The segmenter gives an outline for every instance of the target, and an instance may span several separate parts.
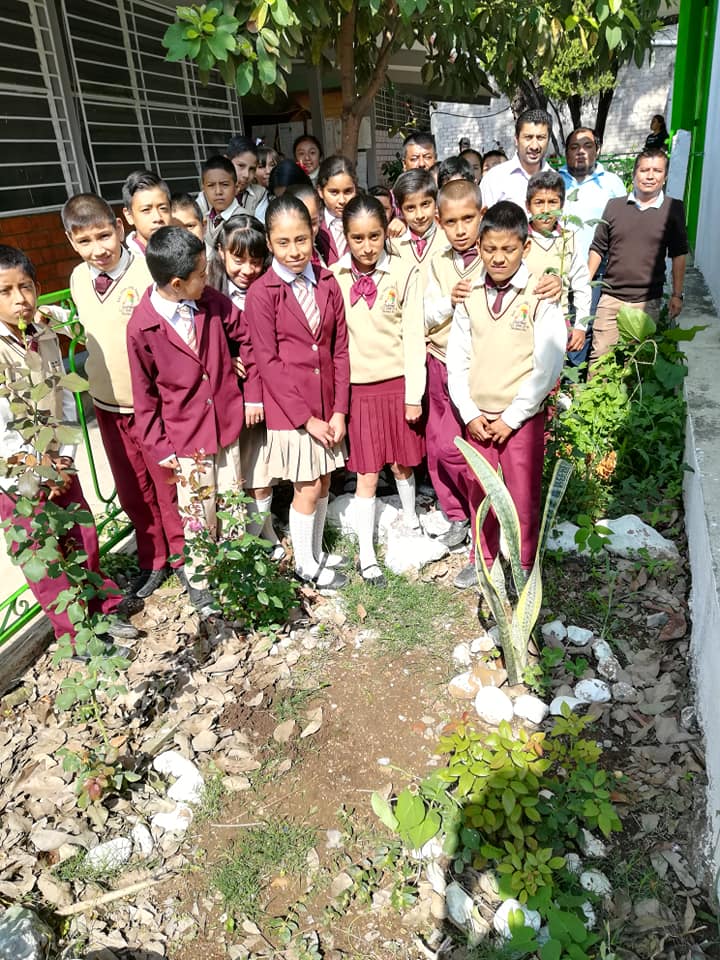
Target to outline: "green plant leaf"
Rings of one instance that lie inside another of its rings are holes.
[[[562,945],[557,939],[550,939],[540,947],[540,955],[543,960],[560,960],[562,952]]]
[[[424,820],[426,813],[426,809],[422,799],[418,796],[413,794],[408,790],[404,790],[399,794],[394,813],[400,829],[404,831],[408,831],[414,827],[418,826]]]
[[[371,806],[376,815],[385,826],[390,830],[394,832],[398,830],[398,821],[393,813],[389,803],[378,792],[374,792],[371,796]]]

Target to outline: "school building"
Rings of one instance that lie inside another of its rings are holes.
[[[37,264],[44,290],[63,289],[76,261],[64,236],[58,212],[67,197],[80,190],[95,190],[119,208],[121,184],[129,171],[145,166],[161,172],[173,191],[197,191],[200,163],[209,155],[223,150],[231,134],[246,132],[288,153],[296,135],[311,131],[323,141],[330,154],[340,143],[339,73],[298,64],[292,72],[287,100],[272,106],[249,96],[242,101],[217,78],[207,86],[200,85],[194,67],[165,61],[161,38],[174,17],[174,0],[1,0],[0,15],[0,242],[22,246]],[[429,94],[419,79],[425,54],[420,49],[401,53],[391,64],[390,77],[396,91],[382,90],[376,99],[373,112],[361,128],[359,170],[362,182],[380,183],[384,164],[396,159],[403,138],[398,131],[410,124],[429,129]]]

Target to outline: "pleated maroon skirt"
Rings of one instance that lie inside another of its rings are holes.
[[[377,473],[387,464],[398,463],[404,466],[417,466],[422,460],[425,452],[423,419],[412,425],[405,420],[405,380],[403,376],[389,380],[366,384],[351,384],[350,405],[347,426],[349,453],[347,468],[358,473]]]

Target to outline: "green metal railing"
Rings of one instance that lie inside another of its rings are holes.
[[[75,401],[78,419],[88,460],[93,488],[97,497],[105,506],[104,514],[97,520],[97,529],[101,541],[100,554],[104,555],[131,533],[132,527],[117,502],[115,489],[106,495],[101,491],[81,393],[75,393]],[[28,586],[24,584],[7,597],[0,601],[0,647],[16,634],[41,612],[41,608],[34,600]],[[84,332],[70,294],[70,289],[66,289],[41,296],[38,300],[38,305],[57,305],[69,310],[68,319],[63,324],[70,334],[70,344],[68,354],[68,365],[71,372],[77,372],[76,355],[79,346],[84,343]]]

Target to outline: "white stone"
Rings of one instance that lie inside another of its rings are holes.
[[[495,648],[497,641],[487,633],[484,634],[473,639],[470,644],[470,651],[473,655],[481,653],[489,652]]]
[[[593,634],[592,630],[591,630],[574,625],[569,625],[567,631],[568,641],[575,646],[585,646],[592,640]]]
[[[159,773],[176,777],[176,781],[169,789],[167,794],[168,798],[184,804],[201,802],[205,785],[204,780],[197,766],[177,751],[166,751],[155,758],[152,765]]]
[[[538,725],[546,718],[549,712],[549,707],[540,698],[527,694],[523,694],[514,701],[514,712],[516,716],[528,720],[532,723]]]
[[[609,643],[603,639],[597,639],[592,645],[592,651],[595,658],[598,662],[613,656],[613,652]]]
[[[587,547],[581,552],[575,540],[575,535],[579,527],[568,521],[563,521],[555,526],[549,534],[547,544],[547,549],[552,550],[558,550],[564,553],[571,554],[576,554],[581,553],[587,555]]]
[[[471,662],[471,651],[470,646],[464,642],[455,646],[452,652],[452,657],[455,662],[462,666],[469,666]]]
[[[651,558],[676,560],[678,556],[678,549],[673,542],[665,538],[650,526],[634,515],[627,515],[613,520],[600,519],[596,525],[608,528],[611,532],[604,546],[608,552],[626,558],[631,558],[637,555],[639,550],[646,549]]]
[[[554,716],[562,716],[562,707],[565,703],[573,713],[578,706],[582,706],[585,702],[575,697],[563,695],[554,698],[550,705],[550,713]]]
[[[434,892],[441,896],[445,896],[447,887],[446,870],[444,866],[437,860],[431,860],[425,864],[425,872],[428,880]]]
[[[99,844],[88,851],[84,863],[94,869],[110,872],[118,869],[130,860],[133,850],[133,844],[131,839],[123,837],[117,837]]]
[[[616,680],[622,669],[621,664],[615,656],[610,656],[599,660],[597,667],[597,673],[604,679],[611,682]]]
[[[0,917],[0,960],[45,960],[54,938],[51,930],[32,910],[15,905],[8,908]]]
[[[344,494],[331,500],[328,506],[327,521],[339,529],[343,535],[357,536],[357,528],[355,516],[355,496],[351,494]],[[379,498],[376,502],[375,524],[374,531],[377,538],[383,544],[386,540],[388,527],[400,516],[400,504],[399,497]]]
[[[412,858],[419,861],[426,861],[439,860],[442,855],[443,849],[443,842],[438,835],[428,841],[420,848],[408,850],[408,855]]]
[[[512,701],[504,692],[497,688],[488,686],[481,689],[475,698],[474,705],[479,717],[488,724],[497,725],[503,721],[511,721],[514,712]]]
[[[445,533],[450,529],[451,523],[443,514],[440,510],[430,510],[425,513],[420,515],[419,519],[424,532],[429,536],[437,537]]]
[[[192,744],[193,750],[197,753],[213,751],[218,742],[218,736],[213,730],[204,730],[197,734],[192,740]]]
[[[613,699],[620,703],[631,703],[638,701],[638,695],[636,689],[630,684],[626,682],[620,681],[613,684],[611,688]]]
[[[510,939],[511,935],[508,919],[510,912],[520,910],[523,914],[525,926],[530,927],[536,931],[539,931],[541,926],[541,915],[536,911],[530,909],[513,899],[508,899],[502,903],[496,912],[493,919],[493,928],[505,939]]]
[[[583,827],[579,839],[579,844],[584,854],[588,857],[594,859],[600,859],[607,857],[607,848],[605,844],[601,839],[596,837],[590,832]]]
[[[453,922],[460,928],[465,929],[471,922],[473,917],[474,903],[469,894],[456,882],[452,882],[446,887],[445,898],[448,915]]]
[[[412,570],[419,570],[428,564],[441,559],[449,553],[447,546],[440,541],[432,539],[410,529],[400,520],[395,520],[388,530],[385,560],[385,565],[396,574],[402,574]]]
[[[582,861],[580,857],[577,853],[572,852],[565,854],[565,866],[568,872],[572,874],[580,874],[582,870]]]
[[[586,929],[590,930],[594,928],[597,922],[597,919],[595,911],[589,901],[584,901],[580,906],[581,910],[586,918],[585,923]]]
[[[612,889],[609,881],[605,874],[598,870],[590,869],[582,872],[580,876],[580,883],[584,890],[602,896],[610,895]]]
[[[151,819],[151,826],[155,829],[161,832],[185,833],[193,819],[193,812],[191,807],[184,803],[177,803],[173,810],[168,811],[155,814]]]
[[[543,624],[541,628],[542,636],[547,640],[554,639],[558,641],[563,641],[567,636],[567,629],[561,620],[555,620],[550,622]]]
[[[538,943],[541,947],[549,941],[551,937],[548,926],[543,924],[537,934],[536,939]]]
[[[137,823],[133,828],[131,832],[131,836],[134,852],[138,855],[147,858],[152,854],[154,847],[154,842],[148,827],[141,823]]]
[[[576,698],[587,703],[599,702],[607,702],[611,700],[611,692],[608,684],[601,680],[597,679],[586,679],[578,682],[574,689],[574,694]]]

